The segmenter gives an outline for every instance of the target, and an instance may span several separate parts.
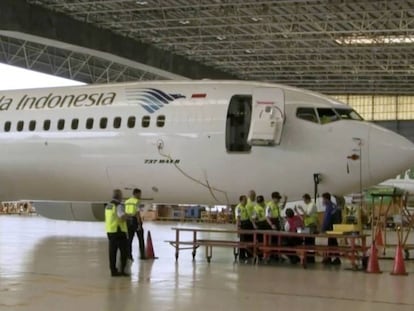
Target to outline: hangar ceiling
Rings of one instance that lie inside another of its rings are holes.
[[[180,0],[139,1],[133,0],[70,0],[26,0],[26,4],[33,8],[41,6],[51,15],[62,14],[82,23],[104,30],[107,35],[115,34],[131,41],[154,48],[189,62],[187,68],[172,68],[171,73],[192,78],[234,78],[276,82],[314,90],[325,93],[414,94],[414,0],[385,0],[381,1],[361,0],[327,0],[323,1],[309,0],[272,1]],[[36,67],[47,71],[48,63],[61,64],[60,75],[71,74],[66,64],[71,63],[76,64],[76,79],[88,82],[170,78],[162,74],[134,68],[91,55],[61,49],[2,35],[0,39],[0,60],[6,62],[19,59],[18,66],[29,66],[44,61]],[[199,63],[211,70],[211,77],[206,70],[204,75],[193,70]],[[97,71],[93,78],[89,73]]]

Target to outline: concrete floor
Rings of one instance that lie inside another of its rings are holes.
[[[214,251],[212,262],[208,264],[204,259],[202,249],[193,263],[190,252],[182,252],[179,261],[175,262],[173,248],[163,241],[174,238],[174,232],[170,229],[175,223],[147,223],[144,229],[151,230],[157,261],[140,261],[133,264],[131,278],[113,278],[109,276],[106,240],[103,223],[53,221],[36,216],[0,216],[0,310],[80,310],[227,310],[354,310],[414,310],[414,263],[410,261],[405,263],[410,276],[390,276],[393,261],[381,260],[380,264],[383,274],[373,275],[346,270],[349,264],[345,263],[340,267],[324,267],[320,263],[306,270],[289,264],[267,265],[234,264],[231,249]]]

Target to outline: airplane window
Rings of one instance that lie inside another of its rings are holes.
[[[64,119],[59,119],[58,122],[57,126],[58,130],[62,130],[64,129],[65,121]]]
[[[51,121],[49,120],[45,120],[43,125],[43,129],[46,131],[48,131],[50,129]]]
[[[78,129],[79,123],[79,119],[72,119],[71,125],[71,129],[74,130]]]
[[[86,121],[86,128],[88,129],[92,129],[93,127],[94,119],[92,118],[88,118]]]
[[[10,121],[6,121],[8,122],[4,123],[4,131],[6,132],[10,132],[11,127],[11,123]]]
[[[128,128],[134,128],[135,126],[136,118],[134,116],[130,116],[128,119],[127,126],[128,124]]]
[[[142,121],[142,127],[146,128],[149,127],[150,123],[150,116],[143,116]],[[158,126],[158,122],[157,120],[157,124]]]
[[[336,108],[335,110],[339,115],[341,119],[348,120],[356,120],[360,121],[364,119],[356,112],[356,111],[352,109],[340,108]]]
[[[101,129],[105,129],[107,126],[107,121],[108,121],[106,117],[104,117],[100,119],[100,127]]]
[[[29,123],[29,129],[30,131],[34,131],[36,127],[36,122],[35,120],[31,120]]]
[[[304,108],[298,108],[296,114],[296,116],[300,119],[306,120],[311,122],[318,123],[318,118],[316,114],[316,112],[314,108],[306,108],[302,107]]]
[[[6,122],[5,122],[4,126],[4,130],[5,132],[9,132],[11,128],[11,123],[12,122],[8,121]]]
[[[117,129],[121,127],[121,119],[122,121],[121,117],[115,117],[113,123],[113,127]]]
[[[333,109],[329,108],[317,108],[317,112],[318,112],[321,123],[321,124],[325,124],[333,122],[339,120],[339,116],[337,115]]]
[[[157,117],[157,127],[164,127],[165,123],[165,116],[163,115],[161,115]]]
[[[24,121],[18,121],[17,126],[17,131],[19,131],[19,132],[23,130],[24,125]]]

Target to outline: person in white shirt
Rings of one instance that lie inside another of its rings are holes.
[[[317,231],[318,218],[316,205],[312,201],[310,195],[306,193],[306,194],[303,195],[303,204],[296,207],[295,208],[295,212],[300,215],[304,217],[304,223],[305,227],[309,228],[311,233],[313,233]]]

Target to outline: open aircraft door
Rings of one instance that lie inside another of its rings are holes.
[[[276,145],[280,144],[282,134],[285,115],[284,98],[283,90],[276,88],[272,88],[255,88],[253,91],[253,104],[251,124],[247,141],[251,145]]]

